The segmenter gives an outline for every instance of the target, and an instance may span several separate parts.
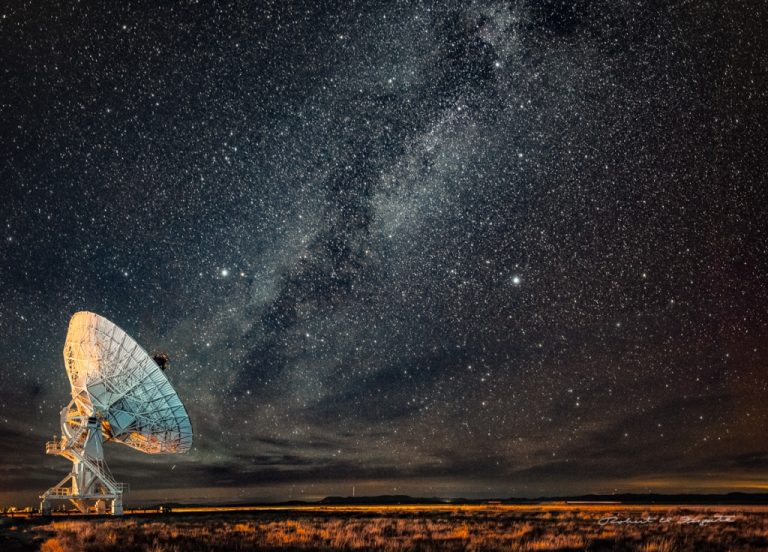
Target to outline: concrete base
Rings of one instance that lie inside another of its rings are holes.
[[[116,499],[112,501],[112,505],[111,514],[114,515],[123,515],[123,507],[122,500],[118,499]]]

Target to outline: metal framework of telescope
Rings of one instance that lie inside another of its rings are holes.
[[[64,360],[72,390],[72,400],[61,412],[61,436],[46,443],[46,453],[63,457],[73,463],[70,473],[40,496],[42,513],[50,513],[57,502],[70,502],[82,513],[110,513],[118,515],[123,514],[123,493],[127,491],[127,485],[116,482],[104,461],[104,441],[119,442],[148,454],[187,452],[191,448],[193,432],[188,415],[181,401],[160,367],[137,343],[120,328],[97,314],[83,311],[76,313],[71,319],[64,348]]]

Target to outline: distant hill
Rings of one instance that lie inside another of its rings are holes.
[[[320,504],[337,505],[357,504],[362,505],[367,505],[371,504],[375,505],[424,504],[436,504],[450,502],[448,499],[435,497],[413,497],[406,495],[381,495],[379,496],[345,497],[337,496],[329,496],[319,501]]]
[[[768,493],[753,493],[734,492],[723,494],[634,494],[630,493],[616,494],[593,494],[570,496],[547,496],[532,498],[513,497],[499,498],[470,499],[459,497],[450,498],[442,497],[413,497],[408,495],[350,496],[329,496],[317,502],[296,500],[279,502],[257,502],[229,504],[183,503],[162,503],[162,505],[173,508],[224,506],[238,507],[257,506],[293,506],[332,505],[383,505],[476,504],[538,504],[554,502],[567,502],[571,503],[586,502],[615,502],[625,504],[635,504],[744,505],[768,505]],[[150,507],[154,508],[161,504],[153,503]]]
[[[561,500],[572,502],[577,501],[616,501],[628,504],[735,504],[743,505],[750,504],[768,504],[768,493],[753,493],[734,492],[723,494],[659,494],[655,493],[643,494],[621,494],[599,495],[590,494],[572,497],[546,498],[540,498],[536,501]]]
[[[489,503],[514,504],[530,504],[552,502],[617,502],[628,504],[768,504],[768,493],[750,493],[734,492],[725,494],[660,494],[656,493],[648,494],[592,494],[572,496],[557,496],[530,498],[511,497],[505,498],[468,499],[464,498],[414,497],[406,495],[391,495],[352,497],[330,496],[319,501],[320,504],[339,505],[351,505],[442,504],[485,504]]]

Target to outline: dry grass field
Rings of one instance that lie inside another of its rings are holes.
[[[162,515],[138,515],[121,518],[40,518],[0,520],[0,547],[3,551],[38,550],[45,552],[158,551],[326,550],[428,551],[447,550],[505,551],[628,550],[654,551],[761,550],[768,549],[768,507],[757,507],[577,505],[493,506],[344,507],[321,507],[187,512]]]

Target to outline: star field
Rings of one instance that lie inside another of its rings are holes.
[[[760,3],[544,2],[179,3],[165,6],[135,1],[111,5],[17,2],[0,9],[0,184],[0,369],[5,389],[0,402],[0,500],[32,500],[67,468],[43,452],[70,392],[60,354],[69,317],[77,310],[93,310],[117,323],[149,350],[167,350],[172,361],[168,375],[191,414],[196,444],[188,456],[149,457],[116,445],[106,447],[112,472],[135,490],[127,499],[244,500],[323,497],[328,494],[411,494],[425,496],[532,496],[595,492],[765,490],[767,472],[768,258],[766,203],[766,52]]]

